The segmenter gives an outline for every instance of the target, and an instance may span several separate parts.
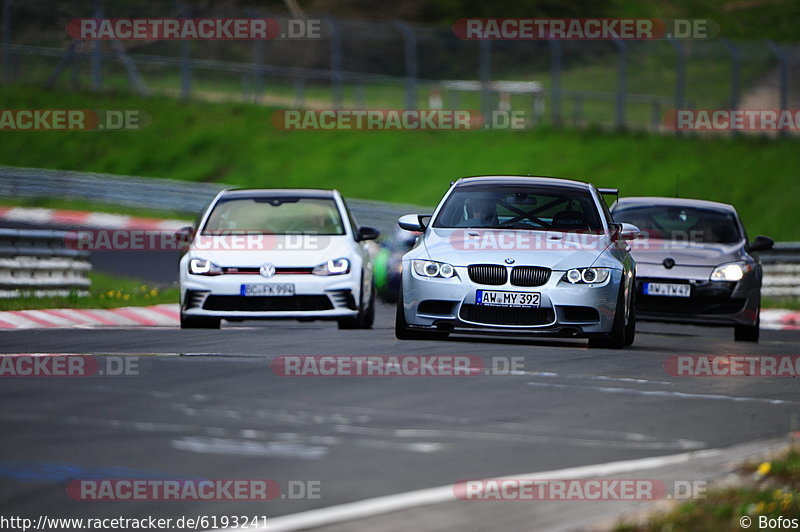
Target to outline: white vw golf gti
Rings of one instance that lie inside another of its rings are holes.
[[[196,227],[183,230],[192,241],[180,262],[181,328],[219,328],[221,320],[268,319],[337,320],[340,328],[371,328],[374,316],[373,268],[365,242],[378,237],[378,231],[369,227],[359,227],[341,195],[336,190],[290,189],[226,190],[217,195],[199,219]]]

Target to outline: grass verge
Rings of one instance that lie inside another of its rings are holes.
[[[179,289],[175,286],[161,286],[135,279],[112,276],[95,271],[89,273],[92,285],[88,296],[80,297],[75,294],[65,297],[47,297],[43,298],[29,297],[22,297],[10,299],[0,299],[0,311],[11,310],[24,310],[54,308],[80,308],[85,309],[104,308],[113,308],[129,306],[144,306],[169,303],[177,303],[179,299]]]
[[[641,523],[621,522],[613,529],[617,532],[659,532],[743,530],[742,520],[749,518],[750,528],[755,530],[793,528],[788,526],[764,526],[764,519],[767,525],[779,518],[800,521],[800,445],[794,444],[785,452],[766,462],[746,464],[739,470],[741,482],[738,486],[709,490],[706,497],[676,505],[670,510],[654,514]]]
[[[415,132],[361,131],[278,131],[270,122],[272,109],[250,104],[195,102],[182,102],[167,98],[75,92],[51,92],[35,87],[0,87],[0,95],[7,108],[50,108],[141,109],[152,115],[152,122],[144,131],[36,132],[6,132],[0,145],[0,163],[11,165],[171,178],[197,182],[218,182],[247,187],[311,187],[336,188],[349,197],[428,205],[437,203],[453,178],[478,174],[529,174],[568,177],[620,188],[623,195],[661,195],[711,199],[736,205],[751,235],[766,234],[778,240],[800,240],[800,231],[796,223],[797,168],[800,164],[800,139],[777,139],[747,136],[731,137],[651,135],[628,132],[609,133],[597,130],[555,130],[546,128],[524,131]]]
[[[800,310],[800,299],[794,298],[776,298],[762,297],[762,308],[771,308],[793,310]]]

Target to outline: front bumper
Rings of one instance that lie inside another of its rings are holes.
[[[455,267],[457,275],[449,279],[427,279],[416,276],[411,270],[410,263],[404,262],[403,273],[403,310],[407,324],[412,328],[474,334],[573,336],[590,336],[608,334],[613,325],[622,274],[622,270],[612,270],[608,280],[600,285],[574,285],[561,281],[564,271],[553,271],[545,284],[537,287],[521,287],[507,283],[503,285],[483,285],[475,283],[470,279],[466,267]],[[504,307],[475,306],[476,293],[478,289],[503,291],[536,292],[541,294],[539,309],[523,309]]]
[[[344,275],[326,276],[283,274],[269,279],[254,275],[230,275],[208,276],[187,275],[181,284],[181,311],[185,316],[239,319],[336,319],[357,316],[360,291],[360,279],[353,272]],[[277,283],[293,283],[295,296],[242,296],[241,289],[242,284],[272,284]]]
[[[705,325],[730,326],[735,325],[754,325],[757,321],[760,305],[760,290],[752,279],[748,278],[735,282],[646,277],[637,280],[637,318],[642,320]],[[643,285],[648,282],[690,284],[690,297],[677,297],[651,296],[643,294]]]

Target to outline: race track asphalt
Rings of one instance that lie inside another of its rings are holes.
[[[140,365],[139,375],[76,377],[6,377],[2,379],[0,498],[3,514],[87,517],[91,516],[280,515],[476,478],[509,475],[724,447],[784,435],[792,429],[800,401],[796,379],[780,377],[676,377],[664,368],[673,355],[796,355],[800,344],[800,331],[763,331],[760,344],[735,343],[730,330],[642,323],[634,348],[622,350],[590,350],[584,340],[538,340],[456,337],[443,341],[398,342],[392,333],[393,308],[381,304],[373,330],[339,331],[334,323],[248,322],[210,331],[167,328],[18,330],[2,332],[2,353],[44,353],[127,354]],[[64,488],[72,478],[144,478],[271,479],[279,482],[285,496],[289,481],[319,482],[319,498],[297,500],[206,502],[90,502],[70,500]],[[476,357],[485,368],[517,359],[522,371],[490,376],[483,370],[462,377],[280,376],[270,365],[277,356],[455,355]]]

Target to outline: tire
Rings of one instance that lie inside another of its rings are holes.
[[[589,338],[589,348],[620,349],[626,345],[626,333],[625,316],[624,287],[620,286],[615,315],[611,332],[607,335]]]
[[[395,326],[395,335],[398,340],[439,340],[446,339],[450,334],[446,332],[435,332],[409,329],[405,317],[403,309],[404,305],[403,300],[402,285],[401,285],[396,307]]]
[[[181,329],[221,329],[221,318],[199,317],[189,317],[181,313],[180,318],[180,325]]]
[[[760,332],[760,316],[758,317],[754,325],[736,325],[734,331],[734,337],[735,341],[755,342],[756,344],[759,340]]]
[[[631,300],[629,304],[629,311],[628,322],[625,328],[625,337],[624,346],[630,346],[634,343],[636,330],[636,281],[634,277],[632,281]]]
[[[354,317],[342,318],[338,320],[338,328],[343,330],[360,329],[371,329],[374,323],[375,309],[375,293],[374,282],[371,287],[369,300],[365,308],[363,301],[360,303],[358,315]],[[363,298],[363,289],[361,298]]]

